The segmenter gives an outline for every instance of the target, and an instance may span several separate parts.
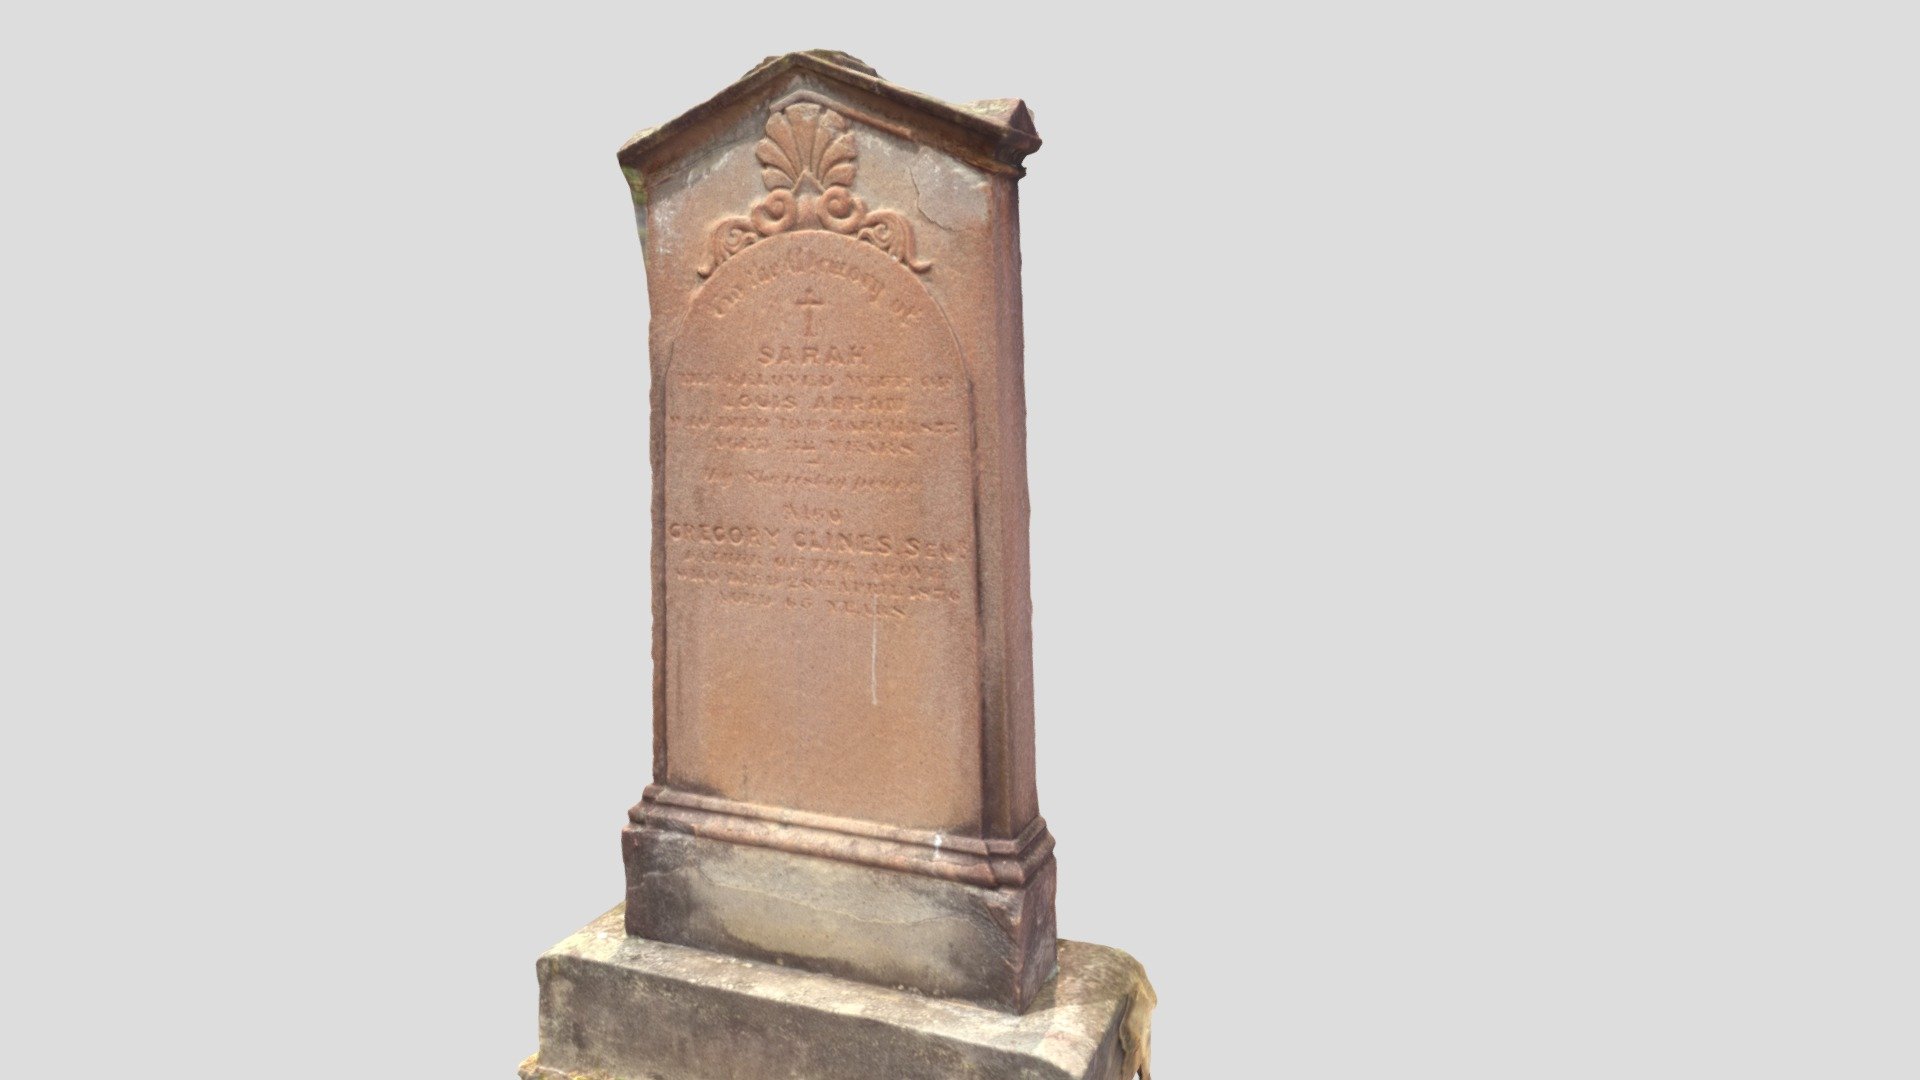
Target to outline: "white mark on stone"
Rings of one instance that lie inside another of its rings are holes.
[[[728,148],[714,157],[695,163],[688,171],[685,178],[685,186],[690,188],[695,186],[700,181],[720,171],[726,167],[739,148],[738,146]]]
[[[908,174],[915,193],[915,209],[928,223],[944,231],[955,232],[984,225],[987,207],[986,180],[984,175],[929,148],[922,147],[909,167]]]
[[[943,845],[943,834],[936,833],[933,847],[937,858]]]
[[[877,705],[877,646],[878,632],[877,609],[877,594],[873,594],[871,608],[870,681],[870,700],[872,705]]]

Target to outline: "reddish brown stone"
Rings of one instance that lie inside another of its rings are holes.
[[[639,206],[652,309],[655,653],[655,783],[633,811],[627,846],[630,932],[1021,1009],[1053,966],[1052,841],[1039,814],[1034,780],[1017,203],[1021,160],[1040,145],[1027,109],[1015,100],[950,106],[886,83],[843,53],[773,57],[703,106],[634,138],[620,153]],[[841,932],[865,918],[875,925],[929,903],[966,928],[941,957],[916,935]],[[723,866],[757,899],[719,911],[710,874]]]

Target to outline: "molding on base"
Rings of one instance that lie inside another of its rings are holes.
[[[1020,886],[990,886],[692,834],[650,823],[625,827],[622,838],[627,881],[626,932],[630,935],[932,995],[969,1001],[1012,1012],[1023,1010],[1054,970],[1056,959],[1054,893],[1057,867],[1051,856]]]
[[[1055,844],[1043,817],[1036,816],[1015,839],[987,839],[946,834],[695,794],[653,783],[627,815],[634,825],[666,829],[702,837],[894,870],[990,888],[1025,886],[1051,857]]]

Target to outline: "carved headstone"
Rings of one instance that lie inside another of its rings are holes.
[[[636,934],[1019,1010],[1054,967],[1052,843],[1037,809],[1033,769],[1015,179],[1038,138],[1017,102],[965,110],[906,95],[842,61],[804,56],[770,62],[740,84],[778,97],[730,106],[730,95],[629,143],[620,157],[644,195],[655,376],[656,776],[628,829],[629,927]]]
[[[893,86],[844,53],[800,53],[769,59],[705,105],[632,139],[619,153],[638,209],[651,298],[655,775],[625,829],[627,963],[646,967],[644,939],[888,988],[976,1003],[984,1027],[1010,1024],[1050,987],[1113,971],[1084,1021],[1131,1033],[1124,1049],[1096,1031],[1086,1052],[1105,1046],[1110,1068],[1141,1064],[1151,995],[1130,958],[1093,946],[1056,947],[1053,841],[1038,811],[1034,765],[1018,229],[1015,185],[1039,140],[1024,104],[1008,100],[951,106]],[[555,970],[601,971],[565,945],[543,961],[543,1063]],[[1029,1013],[1033,1031],[1069,1019]]]

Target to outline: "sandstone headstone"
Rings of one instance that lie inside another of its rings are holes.
[[[1039,141],[1026,106],[1012,99],[951,106],[897,87],[845,54],[818,52],[771,57],[701,107],[632,139],[619,153],[638,211],[651,298],[655,773],[623,834],[628,886],[622,927],[632,937],[835,977],[955,1001],[949,1008],[1023,1013],[1056,974],[1053,841],[1039,812],[1034,773],[1017,181]],[[1088,1043],[1118,1070],[1112,1041],[1129,1016],[1140,1058],[1150,991],[1112,982]],[[553,993],[548,976],[587,962],[557,949],[543,965],[543,1069],[553,1070],[548,1027],[578,1033],[579,992]],[[629,989],[678,980],[658,951],[633,950],[593,960]],[[638,1052],[608,1057],[667,1070],[695,1066]]]

